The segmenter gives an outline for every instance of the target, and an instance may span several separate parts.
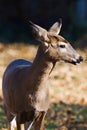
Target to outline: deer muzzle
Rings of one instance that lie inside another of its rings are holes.
[[[82,62],[83,61],[83,57],[82,56],[78,56],[80,57],[74,61],[72,61],[72,64],[76,65]]]

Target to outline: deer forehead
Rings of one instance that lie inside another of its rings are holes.
[[[51,43],[55,43],[59,45],[63,44],[64,45],[68,45],[68,41],[63,38],[64,37],[58,36],[49,36],[50,41]]]
[[[68,43],[67,43],[63,41],[59,41],[58,44],[59,45],[63,45],[68,46]]]

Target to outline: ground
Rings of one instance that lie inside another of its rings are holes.
[[[75,66],[68,63],[65,63],[61,62],[57,63],[53,71],[50,76],[49,82],[49,86],[51,98],[51,105],[48,111],[45,122],[47,130],[87,130],[87,72],[87,50],[81,50],[77,49],[77,50],[84,58],[84,62],[79,65]],[[6,119],[4,111],[3,103],[2,86],[2,79],[4,71],[5,70],[7,65],[13,60],[19,58],[25,58],[25,59],[33,61],[34,58],[37,50],[38,46],[20,44],[15,43],[14,45],[4,45],[0,43],[0,130],[4,130],[7,128],[6,123]]]

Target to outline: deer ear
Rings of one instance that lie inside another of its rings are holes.
[[[62,23],[62,19],[59,19],[59,22],[54,23],[49,30],[49,32],[52,32],[56,34],[60,34],[59,33],[61,29]]]
[[[35,24],[30,21],[29,20],[30,25],[33,30],[33,32],[37,40],[42,41],[49,41],[49,39],[47,35],[47,30],[46,30],[39,26]]]

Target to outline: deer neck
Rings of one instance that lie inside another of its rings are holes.
[[[49,76],[51,72],[54,67],[55,63],[49,60],[48,59],[46,55],[44,50],[42,50],[44,49],[40,47],[42,46],[40,46],[37,52],[37,54],[34,60],[32,67],[33,69],[32,68],[34,76],[35,77],[41,81],[42,81],[46,80]]]

